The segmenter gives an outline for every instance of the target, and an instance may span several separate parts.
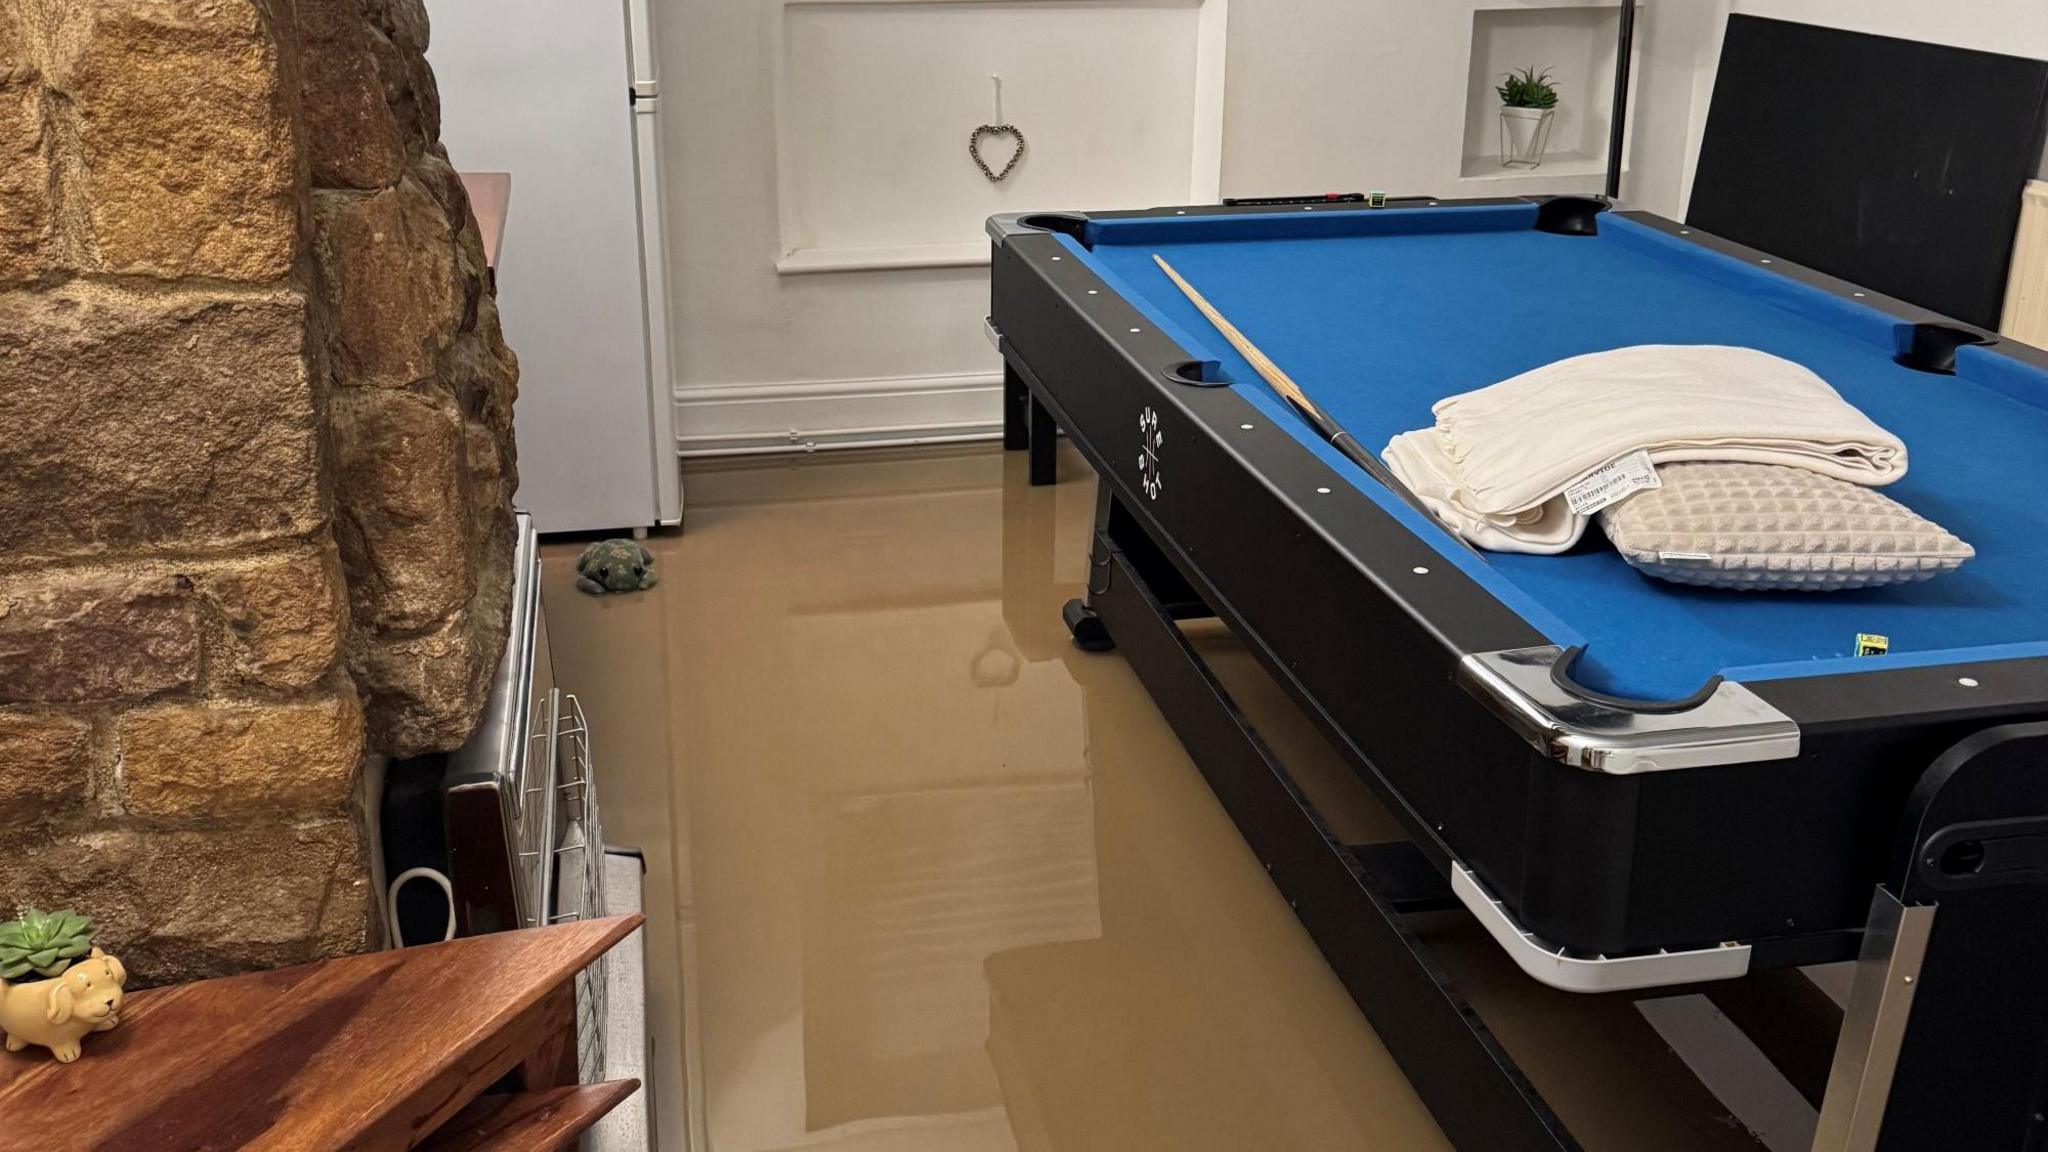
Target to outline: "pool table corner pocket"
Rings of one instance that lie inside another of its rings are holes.
[[[1602,200],[1580,196],[1559,195],[1544,200],[1538,205],[1535,231],[1572,236],[1593,236],[1598,234],[1598,216],[1609,208]]]
[[[1613,775],[1790,759],[1800,754],[1800,731],[1797,723],[1739,683],[1716,678],[1695,696],[1673,706],[1638,704],[1592,694],[1561,679],[1578,650],[1546,646],[1465,655],[1457,665],[1457,682],[1543,755],[1572,767]]]
[[[1997,336],[1961,325],[1925,322],[1899,324],[1895,328],[1895,362],[1903,367],[1936,375],[1955,375],[1957,349],[1967,346],[1984,346],[1997,342]]]

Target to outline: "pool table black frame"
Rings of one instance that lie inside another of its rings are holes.
[[[1703,708],[1608,700],[1572,690],[1565,654],[1415,534],[1210,372],[1058,243],[1090,219],[1273,212],[1272,207],[1194,207],[1097,214],[1059,213],[993,218],[991,331],[1005,362],[1005,446],[1030,449],[1032,482],[1052,481],[1054,429],[1064,429],[1100,478],[1089,596],[1067,610],[1079,642],[1123,650],[1308,928],[1454,1138],[1472,1147],[1570,1146],[1570,1138],[1400,923],[1408,911],[1448,906],[1445,878],[1477,879],[1523,931],[1574,956],[1616,957],[1746,946],[1749,970],[1843,959],[1867,953],[1917,884],[1979,885],[1944,907],[1993,900],[2039,905],[2040,872],[2010,863],[2048,842],[2048,793],[2028,783],[1976,791],[1975,820],[2018,822],[1983,876],[1942,877],[1914,863],[1938,829],[1906,842],[1938,757],[1993,726],[2048,719],[2048,657],[1711,686]],[[1413,846],[1358,848],[1338,843],[1172,622],[1218,616],[1298,702],[1412,835]],[[1959,1059],[1947,1034],[1999,1018],[2032,992],[1981,973],[1942,981],[1970,1001],[1933,1021],[1927,976],[1900,1070],[1939,1055],[1940,1085],[1877,1097],[1887,1146],[1910,1146],[1917,1107],[1955,1141],[1954,1111],[1964,1100],[2008,1123],[2016,1100],[2039,1101],[2047,1024],[1974,1062]],[[1813,271],[1774,259],[1771,270],[1900,318],[1903,355],[1929,369],[1931,390],[1958,342],[2048,366],[2047,355]],[[1667,733],[1622,731],[1706,714],[1733,697],[1744,705],[1724,764],[1710,724],[1658,750]],[[1503,654],[1510,665],[1531,655],[1565,693],[1547,713],[1496,680]],[[1535,204],[1556,230],[1597,230],[1600,205],[1571,197],[1458,202]],[[1745,261],[1765,255],[1648,213],[1627,217]],[[1441,202],[1416,198],[1375,210],[1340,204],[1303,211],[1399,211]],[[1145,412],[1162,439],[1148,464],[1139,437]],[[1960,940],[1960,912],[1943,929]]]

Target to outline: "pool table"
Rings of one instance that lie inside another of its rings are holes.
[[[1467,908],[1536,979],[1585,993],[1726,979],[1764,968],[1862,957],[1869,986],[1851,1007],[1821,1123],[1823,1133],[1875,1132],[1891,1148],[1938,1130],[1952,1146],[2003,1147],[2037,1126],[2048,1024],[2013,1030],[2015,1011],[2048,1017],[2048,981],[2002,976],[2048,942],[2048,619],[2048,355],[1657,216],[1558,197],[1024,214],[993,217],[991,334],[1005,361],[1005,444],[1030,450],[1033,482],[1053,480],[1055,430],[1063,429],[1100,477],[1089,596],[1066,609],[1079,644],[1122,649],[1395,1054],[1460,1079],[1491,1069],[1507,1079],[1490,1112],[1456,1085],[1424,1098],[1475,1147],[1570,1146],[1566,1135],[1417,952],[1400,919],[1415,908]],[[1558,556],[1474,553],[1332,446],[1270,389],[1152,263],[1161,254],[1368,450],[1432,421],[1431,403],[1570,355],[1642,343],[1725,343],[1760,348],[1808,366],[1910,447],[1910,474],[1886,492],[1975,545],[1975,559],[1931,583],[1827,594],[1694,589],[1648,579],[1627,566],[1598,533]],[[1213,615],[1229,625],[1404,823],[1412,846],[1340,845],[1177,630],[1176,621]],[[1901,975],[1919,975],[1917,1009],[1883,993]],[[1854,655],[1863,633],[1888,636],[1887,655]],[[1410,959],[1421,977],[1385,975]]]

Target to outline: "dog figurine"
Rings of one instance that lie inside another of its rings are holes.
[[[107,1031],[117,1027],[127,973],[119,961],[93,946],[87,958],[77,961],[57,977],[14,986],[0,980],[0,1031],[5,1031],[5,1050],[17,1053],[31,1044],[47,1047],[59,1062],[70,1063],[80,1056],[82,1038],[89,1033]]]

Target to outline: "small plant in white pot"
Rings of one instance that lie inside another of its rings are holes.
[[[1558,101],[1558,92],[1548,69],[1540,73],[1532,65],[1518,72],[1508,72],[1496,90],[1502,101],[1500,116],[1503,167],[1534,168],[1540,166],[1546,149]]]

